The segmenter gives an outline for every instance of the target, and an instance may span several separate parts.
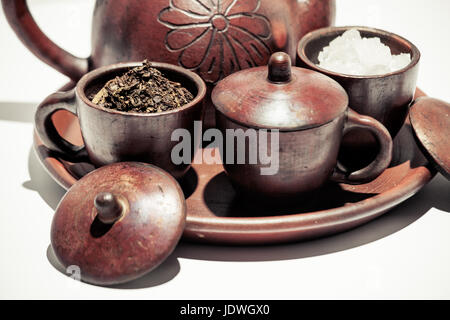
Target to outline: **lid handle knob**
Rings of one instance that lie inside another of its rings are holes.
[[[289,55],[283,52],[277,52],[272,54],[269,60],[268,65],[268,77],[269,81],[278,83],[290,81],[291,77],[291,59]]]
[[[112,224],[122,216],[123,210],[123,205],[115,195],[109,192],[102,192],[97,194],[94,200],[94,204],[98,212],[98,219],[105,224]]]

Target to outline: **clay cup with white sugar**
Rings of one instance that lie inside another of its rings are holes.
[[[416,46],[405,38],[390,32],[373,28],[358,26],[348,26],[344,27],[329,27],[316,30],[305,35],[300,41],[297,48],[297,66],[313,69],[334,79],[343,86],[349,97],[349,106],[359,113],[373,117],[382,123],[389,131],[393,139],[405,122],[408,111],[408,107],[414,96],[419,67],[420,53]],[[345,137],[343,144],[352,147],[373,147],[376,140],[369,134],[355,131]]]

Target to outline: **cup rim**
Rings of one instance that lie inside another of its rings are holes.
[[[383,78],[396,75],[401,74],[409,70],[418,64],[421,54],[418,48],[410,41],[400,35],[380,29],[364,26],[341,26],[335,27],[328,27],[317,29],[308,33],[298,42],[297,49],[297,55],[308,67],[325,74],[332,76],[350,79],[374,79]],[[306,45],[311,41],[328,34],[334,33],[337,31],[344,31],[355,28],[360,31],[365,31],[391,38],[398,42],[406,44],[411,50],[411,62],[406,66],[400,69],[388,73],[372,75],[354,75],[332,71],[318,66],[309,59],[305,52]]]
[[[76,95],[88,106],[108,113],[134,117],[155,117],[164,116],[177,113],[184,110],[191,108],[202,102],[206,95],[206,85],[202,78],[197,74],[182,67],[167,63],[159,62],[149,61],[151,67],[153,67],[159,70],[169,70],[183,75],[190,80],[196,85],[198,91],[193,100],[179,108],[160,112],[151,113],[129,112],[106,108],[99,105],[95,104],[86,96],[85,91],[87,85],[97,78],[112,71],[123,69],[127,69],[139,66],[142,66],[143,61],[133,61],[131,62],[122,62],[100,67],[93,70],[85,74],[79,81],[76,86]]]

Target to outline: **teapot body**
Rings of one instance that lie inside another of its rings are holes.
[[[49,39],[42,31],[31,15],[26,0],[1,0],[2,5],[6,18],[18,37],[30,51],[43,61],[75,81],[94,68],[119,62],[142,60],[146,58],[153,61],[176,64],[199,73],[206,82],[213,84],[235,71],[255,66],[266,64],[271,54],[276,51],[284,51],[294,59],[296,55],[296,45],[300,38],[310,31],[333,24],[335,15],[335,0],[145,0],[127,0],[119,1],[97,0],[94,9],[91,40],[92,44],[91,56],[87,58],[76,57],[63,49]]]
[[[143,1],[139,0],[115,1],[104,1],[98,0],[95,5],[92,30],[92,53],[89,63],[89,69],[122,61],[138,61],[146,58],[152,61],[158,61],[176,64],[199,73],[206,83],[213,84],[233,72],[250,67],[266,64],[271,54],[276,51],[286,51],[294,60],[296,53],[296,44],[303,35],[312,30],[334,23],[335,7],[335,0],[311,0],[307,1],[285,0],[162,0]]]
[[[208,85],[205,103],[204,127],[214,127],[214,111],[211,106],[210,93],[215,83],[236,71],[256,66],[266,65],[272,53],[278,51],[285,51],[295,62],[297,42],[309,31],[332,25],[335,17],[335,0],[144,0],[127,0],[119,1],[97,0],[94,8],[91,39],[92,49],[90,57],[86,58],[76,57],[63,49],[49,39],[42,31],[31,15],[27,5],[27,0],[1,0],[7,20],[23,44],[39,58],[74,81],[78,81],[87,72],[98,67],[120,62],[147,60],[175,64],[198,73]]]

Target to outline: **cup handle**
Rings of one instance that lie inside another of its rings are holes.
[[[57,131],[52,120],[52,115],[59,110],[66,110],[77,116],[77,110],[75,100],[75,88],[66,92],[56,92],[47,97],[38,107],[35,116],[35,124],[36,130],[45,147],[54,152],[55,152],[65,159],[72,162],[81,162],[89,160],[85,146],[77,146],[62,138]]]
[[[350,109],[348,109],[347,120],[344,127],[343,134],[344,135],[351,130],[358,128],[371,131],[376,137],[380,146],[380,150],[377,156],[370,164],[363,168],[352,172],[346,172],[337,167],[335,169],[330,180],[341,183],[354,184],[366,183],[374,179],[382,173],[389,165],[392,158],[393,144],[392,139],[387,129],[378,121],[370,117],[361,115]]]
[[[46,36],[41,30],[30,13],[26,0],[1,0],[6,18],[18,37],[30,51],[43,61],[75,81],[82,77],[88,71],[89,59],[77,57],[69,53],[57,45]]]

